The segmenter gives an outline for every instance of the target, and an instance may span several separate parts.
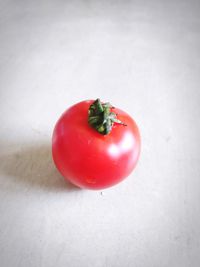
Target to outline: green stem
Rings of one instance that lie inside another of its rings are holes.
[[[100,99],[97,99],[90,105],[88,113],[88,121],[91,126],[92,127],[97,130],[100,134],[105,135],[109,134],[111,131],[114,123],[120,124],[126,126],[126,124],[117,119],[117,114],[116,114],[111,110],[115,108],[109,103],[101,103]]]

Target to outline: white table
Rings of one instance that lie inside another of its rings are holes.
[[[1,1],[0,6],[0,250],[0,267],[166,267],[200,267],[200,132],[200,1],[63,1]],[[94,99],[98,97],[123,109],[132,115],[140,127],[142,139],[142,151],[140,161],[135,170],[129,178],[115,187],[101,191],[79,190],[64,181],[53,165],[51,157],[51,137],[54,124],[64,110],[71,105],[84,99]]]

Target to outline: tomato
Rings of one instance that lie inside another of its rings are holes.
[[[141,144],[139,131],[137,126],[133,119],[125,112],[117,108],[113,108],[109,103],[102,103],[98,98],[95,102],[94,100],[83,101],[74,105],[65,111],[56,124],[53,132],[52,141],[52,153],[53,159],[57,168],[64,177],[72,183],[81,188],[96,189],[103,189],[114,185],[120,182],[130,174],[136,165],[140,152],[140,144]]]

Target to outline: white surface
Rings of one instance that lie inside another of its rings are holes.
[[[0,5],[0,95],[0,237],[0,267],[64,267],[200,267],[200,156],[199,152],[200,110],[200,27],[200,1],[5,1],[1,0]],[[65,182],[55,169],[51,159],[51,133],[57,119],[66,108],[78,101],[98,97],[130,112],[140,127],[142,139],[142,151],[140,161],[135,171],[127,180],[115,187],[102,192],[96,191],[79,190]]]

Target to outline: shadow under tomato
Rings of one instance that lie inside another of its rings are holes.
[[[51,145],[41,144],[16,149],[15,152],[10,153],[6,154],[0,155],[0,173],[6,175],[6,179],[12,178],[16,184],[21,183],[28,187],[36,187],[48,191],[57,191],[61,190],[67,192],[80,190],[80,189],[64,179],[58,171],[55,166],[51,154]]]

